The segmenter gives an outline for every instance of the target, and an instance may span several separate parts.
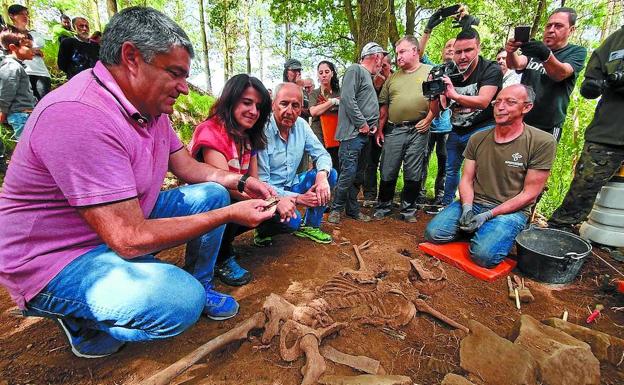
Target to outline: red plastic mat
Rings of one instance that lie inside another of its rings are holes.
[[[418,247],[422,251],[464,271],[478,279],[488,282],[492,282],[501,277],[507,276],[515,267],[517,262],[509,258],[505,258],[499,265],[494,268],[490,269],[482,267],[473,262],[470,255],[468,242],[454,242],[443,244],[434,244],[427,242],[420,243]]]

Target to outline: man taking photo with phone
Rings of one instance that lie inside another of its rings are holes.
[[[580,46],[569,44],[568,40],[575,28],[577,13],[573,8],[563,7],[555,10],[549,18],[544,30],[543,41],[517,41],[511,38],[506,44],[505,49],[508,53],[506,60],[508,68],[523,71],[521,83],[530,86],[535,90],[536,98],[534,107],[525,118],[526,123],[550,133],[559,141],[571,93],[574,87],[578,74],[582,70],[587,54],[587,50]],[[523,54],[516,53],[519,48]]]

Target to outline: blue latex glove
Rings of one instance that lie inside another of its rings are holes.
[[[470,232],[470,233],[474,232],[484,224],[485,222],[493,217],[493,214],[491,210],[487,211],[473,216],[468,223],[464,226],[460,225],[460,229],[466,232]]]

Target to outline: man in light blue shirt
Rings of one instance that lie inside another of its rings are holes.
[[[266,246],[272,243],[271,236],[283,232],[294,232],[297,236],[309,238],[319,243],[329,243],[333,240],[330,235],[320,230],[322,216],[330,199],[330,192],[337,180],[337,173],[332,167],[331,157],[307,123],[300,116],[303,106],[303,97],[302,88],[292,83],[284,83],[277,86],[273,104],[273,112],[265,130],[267,145],[265,149],[258,152],[258,171],[259,179],[270,184],[277,192],[281,199],[292,199],[295,204],[306,207],[303,226],[299,211],[289,222],[269,221],[258,227],[254,235],[254,243],[259,246]],[[314,162],[315,168],[297,175],[297,169],[306,151]]]

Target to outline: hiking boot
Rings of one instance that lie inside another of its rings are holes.
[[[219,266],[215,267],[215,274],[221,281],[227,285],[232,286],[241,286],[246,284],[250,282],[252,277],[250,272],[240,266],[237,261],[235,256],[230,256]]]
[[[329,215],[328,214],[327,222],[330,223],[334,224],[338,224],[340,223],[341,217],[340,212],[336,211],[331,211]]]
[[[260,235],[257,229],[254,232],[253,242],[255,246],[260,247],[264,247],[271,246],[272,244],[272,238],[273,237],[269,236],[264,237]]]
[[[216,291],[211,288],[206,288],[206,304],[204,308],[204,312],[208,318],[218,321],[225,320],[233,317],[238,313],[239,305],[233,297]]]
[[[107,356],[117,352],[126,344],[114,338],[106,332],[94,329],[89,329],[81,327],[74,321],[66,319],[54,318],[60,327],[67,337],[73,354],[78,357],[85,358],[99,358]]]
[[[332,237],[328,234],[324,232],[319,228],[312,227],[308,226],[302,226],[294,232],[294,236],[295,235],[299,237],[308,238],[318,243],[327,244],[332,242]]]
[[[354,216],[348,215],[350,218],[363,222],[369,222],[371,221],[371,217],[360,212]]]
[[[400,214],[400,219],[408,223],[415,223],[417,222],[417,218],[416,213],[412,213],[414,214]]]
[[[371,208],[375,206],[377,202],[375,201],[377,200],[364,200],[362,203],[362,207],[367,208]]]

